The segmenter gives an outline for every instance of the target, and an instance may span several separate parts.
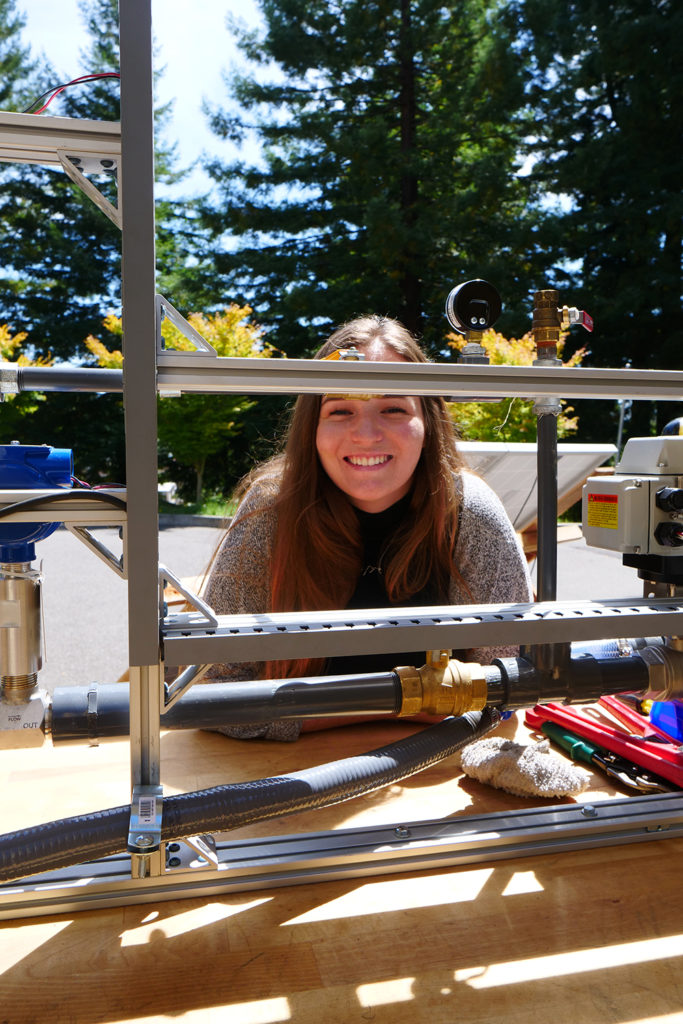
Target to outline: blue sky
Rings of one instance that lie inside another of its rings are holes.
[[[154,34],[159,48],[158,64],[166,69],[159,82],[157,102],[174,101],[173,120],[167,136],[167,142],[177,141],[181,166],[187,166],[199,158],[203,150],[224,157],[234,156],[234,150],[211,134],[201,111],[202,98],[224,101],[226,93],[222,78],[223,71],[239,62],[239,55],[225,26],[225,14],[229,10],[250,25],[259,23],[255,0],[152,0]],[[35,57],[43,53],[65,81],[96,69],[85,66],[79,54],[87,43],[87,34],[83,27],[76,0],[19,0],[17,7],[26,15],[25,37]],[[206,188],[209,181],[199,168],[180,187],[184,194]],[[58,98],[54,105],[54,114],[60,113]]]

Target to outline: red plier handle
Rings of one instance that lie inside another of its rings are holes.
[[[631,733],[641,734],[649,733],[648,739],[652,739],[656,736],[668,743],[672,742],[672,737],[643,715],[634,710],[617,697],[613,696],[604,696],[599,698],[598,704],[606,708],[617,720],[628,726]]]

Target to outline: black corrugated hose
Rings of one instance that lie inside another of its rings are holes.
[[[303,810],[326,806],[362,795],[410,776],[449,756],[468,743],[486,734],[501,721],[497,709],[487,707],[481,712],[470,712],[459,718],[449,718],[418,733],[364,754],[276,777],[222,786],[164,798],[162,840],[169,841],[191,835],[224,831]],[[61,820],[0,836],[0,881],[8,881],[126,852],[131,807],[124,806]]]

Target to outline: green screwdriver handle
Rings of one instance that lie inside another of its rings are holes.
[[[569,753],[572,760],[580,760],[591,764],[600,751],[587,741],[569,732],[559,725],[552,722],[543,722],[542,727],[542,732]]]

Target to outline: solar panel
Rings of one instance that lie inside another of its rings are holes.
[[[537,520],[537,481],[536,444],[530,443],[475,442],[459,442],[458,447],[468,466],[488,483],[501,499],[516,531],[521,532]],[[558,492],[559,504],[565,504],[593,471],[616,454],[616,446],[608,444],[586,444],[558,443]],[[579,491],[575,500],[579,500],[581,496]]]

